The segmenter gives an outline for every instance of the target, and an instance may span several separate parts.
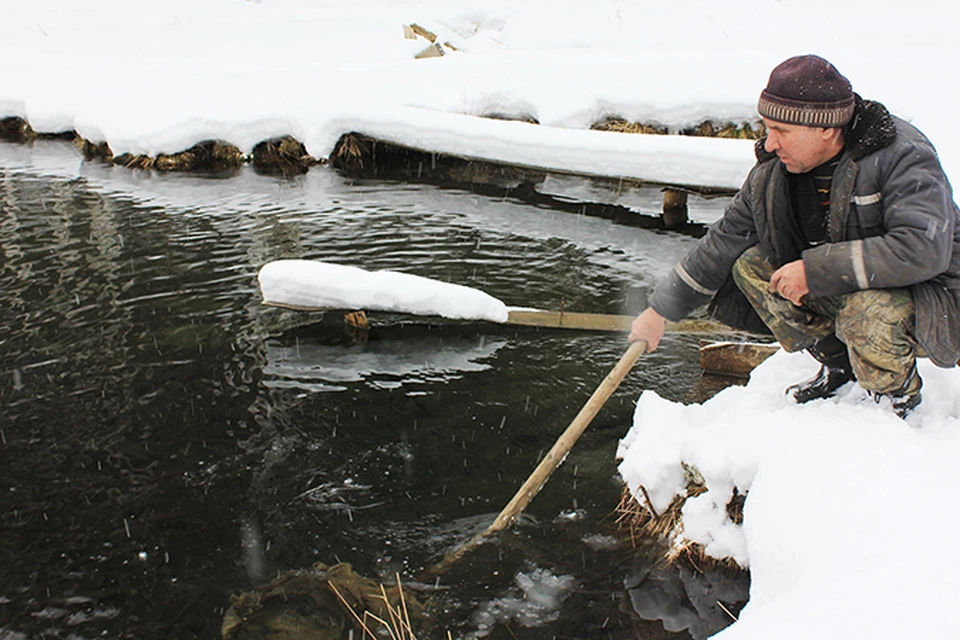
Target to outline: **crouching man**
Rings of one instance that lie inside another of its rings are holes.
[[[930,141],[912,125],[890,114],[882,104],[862,99],[833,65],[818,56],[806,55],[788,59],[773,70],[757,105],[768,135],[756,145],[757,162],[722,217],[653,291],[649,307],[634,320],[629,340],[645,340],[653,351],[663,336],[665,320],[678,321],[708,301],[711,316],[736,328],[773,334],[787,352],[805,349],[822,364],[815,378],[789,386],[786,391],[798,404],[833,396],[847,382],[855,380],[878,401],[889,397],[894,411],[903,418],[921,403],[921,383],[915,358],[928,357],[940,367],[953,367],[960,357],[960,225],[951,187]]]

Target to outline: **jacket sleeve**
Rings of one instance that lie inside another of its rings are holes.
[[[733,264],[743,251],[757,243],[757,234],[751,185],[757,169],[756,165],[742,187],[727,207],[721,219],[716,222],[691,250],[655,288],[650,299],[650,306],[667,319],[675,322],[683,319],[695,309],[709,302],[720,289],[730,274]]]
[[[841,294],[863,289],[904,287],[926,281],[945,271],[950,263],[957,212],[950,186],[932,146],[918,131],[913,130],[914,135],[903,136],[890,149],[878,152],[882,157],[867,156],[861,160],[861,171],[878,170],[879,190],[872,194],[856,193],[855,199],[864,201],[865,211],[874,205],[877,226],[874,232],[865,227],[861,238],[823,245],[805,251],[803,255],[811,297]]]

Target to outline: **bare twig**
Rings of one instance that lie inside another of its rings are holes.
[[[738,621],[738,618],[723,605],[723,603],[718,600],[717,604],[734,622]]]

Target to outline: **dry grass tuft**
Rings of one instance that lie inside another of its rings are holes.
[[[277,173],[283,175],[296,175],[306,173],[310,167],[320,162],[308,154],[305,145],[301,142],[289,136],[263,141],[257,144],[253,149],[252,156],[253,165],[257,170],[268,173]]]
[[[349,564],[342,563],[331,566],[318,563],[309,569],[289,571],[274,578],[271,582],[233,596],[221,624],[221,635],[224,640],[250,640],[254,638],[341,638],[345,637],[376,638],[390,637],[396,640],[416,640],[414,629],[424,621],[424,606],[413,597],[405,593],[397,576],[397,587],[387,587],[356,573]]]
[[[380,585],[380,598],[382,602],[379,615],[372,613],[370,609],[364,609],[362,616],[357,613],[353,605],[340,591],[332,581],[329,586],[345,608],[350,612],[362,631],[362,638],[374,638],[383,637],[385,633],[393,640],[416,640],[416,636],[412,626],[410,612],[407,605],[407,600],[402,587],[399,574],[396,578],[397,587],[391,589],[391,596],[384,586]],[[375,625],[375,630],[370,628],[371,624]]]
[[[647,124],[635,122],[629,122],[621,118],[611,117],[590,126],[592,130],[606,131],[624,133],[644,134],[665,135],[669,134],[669,130],[666,126]]]
[[[729,123],[720,124],[706,120],[698,126],[682,130],[680,134],[697,137],[709,137],[733,139],[741,139],[758,140],[766,135],[765,129],[761,121],[755,123],[743,122],[739,124]]]
[[[113,153],[109,146],[106,142],[94,143],[77,135],[73,141],[74,146],[80,151],[87,160],[101,160],[107,162],[113,162]]]
[[[155,169],[161,171],[173,171],[184,172],[189,171],[208,172],[223,171],[239,168],[246,160],[244,154],[235,146],[215,140],[207,140],[199,143],[187,150],[173,154],[160,154],[155,157],[140,155],[123,154],[114,158],[114,162],[130,169]]]
[[[677,496],[663,513],[656,513],[649,505],[650,501],[643,486],[639,489],[644,493],[646,505],[640,503],[625,486],[622,493],[620,502],[615,511],[618,515],[616,522],[620,528],[628,531],[632,544],[636,547],[638,539],[671,541],[682,529],[681,511],[687,499],[701,494],[707,490],[704,484],[688,478],[686,495]]]
[[[706,555],[702,545],[682,539],[683,525],[681,515],[682,509],[687,499],[704,493],[707,489],[700,473],[694,467],[683,465],[687,480],[686,494],[677,496],[663,513],[656,513],[651,507],[645,506],[650,504],[645,488],[641,486],[640,491],[644,493],[646,505],[642,504],[633,496],[628,487],[623,488],[620,501],[615,510],[617,517],[616,521],[620,529],[627,531],[632,546],[637,547],[641,541],[653,541],[665,544],[665,559],[669,564],[683,558],[700,567],[722,567],[734,569],[739,567],[732,559],[721,560]],[[733,522],[741,525],[743,518],[743,507],[745,496],[735,493],[727,507],[728,514]]]
[[[0,139],[11,142],[24,143],[34,141],[38,136],[27,121],[19,117],[9,117],[0,119]]]
[[[337,169],[354,172],[363,168],[365,158],[372,158],[376,141],[362,134],[353,132],[342,135],[336,144],[330,156],[330,163]]]
[[[491,111],[480,115],[480,117],[494,120],[522,122],[530,124],[540,124],[539,120],[531,114],[526,112],[514,114],[498,111]]]
[[[718,123],[710,121],[705,121],[699,125],[678,131],[679,135],[702,137],[712,137],[734,139],[745,139],[756,140],[761,138],[766,134],[762,122],[751,123],[743,122],[739,124],[729,123]],[[592,125],[590,129],[606,131],[660,135],[667,135],[671,133],[668,127],[663,125],[632,122],[616,117],[611,117]]]

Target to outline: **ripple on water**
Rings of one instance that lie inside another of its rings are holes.
[[[626,348],[623,337],[377,316],[367,341],[345,332],[337,315],[291,317],[261,306],[255,273],[270,259],[311,257],[371,269],[398,269],[482,289],[512,305],[617,313],[643,303],[649,286],[692,241],[433,186],[349,182],[322,168],[291,182],[243,171],[230,180],[136,172],[83,161],[71,151],[41,142],[30,148],[0,144],[0,427],[2,464],[9,485],[0,522],[12,534],[0,548],[8,577],[3,591],[4,637],[104,636],[214,638],[230,596],[260,578],[322,562],[348,561],[370,576],[413,578],[449,548],[492,521]],[[537,622],[526,637],[602,627],[606,618],[619,622],[610,637],[632,638],[632,625],[619,613],[627,597],[620,572],[624,552],[608,517],[619,497],[613,454],[632,417],[633,400],[646,388],[674,398],[696,387],[695,343],[672,337],[631,374],[516,526],[484,545],[441,584],[449,615],[438,624],[466,634]]]

